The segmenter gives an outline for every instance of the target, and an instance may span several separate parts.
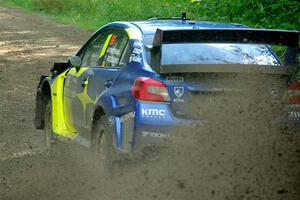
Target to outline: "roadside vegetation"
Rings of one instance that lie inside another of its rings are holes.
[[[180,16],[182,11],[186,11],[189,13],[189,17],[194,18],[198,15],[198,8],[192,3],[187,0],[178,0],[174,1],[170,0],[21,0],[0,0],[0,2],[7,4],[7,5],[20,7],[30,11],[37,11],[49,15],[62,22],[76,24],[88,30],[92,30],[93,31],[105,24],[112,21],[124,21],[142,19],[148,19],[154,17],[163,17]]]
[[[216,21],[240,23],[255,27],[276,28],[300,30],[300,1],[296,0],[206,0],[0,0],[0,3],[12,6],[22,7],[27,10],[41,12],[56,18],[60,21],[67,23],[71,23],[78,24],[82,27],[89,30],[96,30],[100,26],[111,21],[133,20],[140,19],[146,19],[154,17],[169,17],[180,16],[181,11],[186,11],[189,18],[200,20]]]
[[[253,27],[264,28],[270,28],[296,30],[300,31],[300,0],[207,0],[0,0],[0,4],[4,4],[8,6],[18,7],[30,11],[38,12],[46,15],[58,21],[69,24],[75,24],[85,29],[93,31],[105,24],[112,21],[122,21],[147,19],[155,17],[179,17],[182,11],[187,12],[188,18],[199,20],[240,23]]]

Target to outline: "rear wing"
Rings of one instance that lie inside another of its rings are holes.
[[[299,32],[297,31],[262,29],[238,28],[228,28],[226,29],[189,29],[167,30],[157,29],[154,37],[153,46],[151,49],[151,66],[161,73],[178,72],[178,67],[173,68],[169,66],[161,65],[161,49],[162,45],[166,44],[187,43],[231,43],[252,44],[256,44],[275,45],[287,47],[284,53],[284,59],[283,63],[284,65],[292,68],[296,68],[298,59],[297,55],[299,52]],[[197,70],[200,70],[199,67],[201,68],[201,64],[197,64]],[[194,72],[190,67],[186,72]],[[205,68],[209,67],[205,63]],[[184,72],[184,68],[179,71]],[[241,65],[241,67],[245,65]]]
[[[246,29],[239,28],[237,29],[229,28],[227,29],[193,29],[185,30],[187,29],[179,30],[167,30],[157,29],[154,39],[153,46],[161,46],[162,44],[179,43],[232,43],[263,44],[267,44],[280,45],[290,47],[299,47],[299,32],[297,31],[276,30],[268,29],[254,29],[244,28]]]

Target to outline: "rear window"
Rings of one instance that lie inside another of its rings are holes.
[[[222,44],[210,43],[183,43],[181,44],[166,44],[162,46],[161,64],[165,65],[178,64],[245,64],[268,65],[280,65],[279,61],[274,56],[266,45],[248,44],[230,44],[226,43]]]

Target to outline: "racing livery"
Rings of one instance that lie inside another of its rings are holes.
[[[58,136],[71,138],[86,146],[88,146],[104,155],[106,160],[111,159],[113,152],[120,154],[133,155],[141,148],[146,145],[161,144],[167,141],[177,127],[187,127],[192,124],[200,124],[207,119],[209,112],[206,105],[213,104],[215,98],[227,98],[224,93],[236,93],[246,95],[244,86],[252,83],[249,77],[262,76],[271,81],[275,79],[278,84],[267,84],[261,89],[267,93],[267,98],[275,102],[282,97],[282,93],[286,86],[297,65],[296,57],[298,52],[299,33],[295,31],[252,29],[240,24],[229,24],[195,21],[179,18],[161,19],[157,18],[145,21],[131,22],[115,22],[107,24],[95,32],[74,57],[70,58],[67,63],[55,63],[51,70],[52,76],[42,76],[38,85],[36,104],[36,113],[35,124],[38,129],[45,129],[48,149]],[[273,52],[269,45],[280,45],[288,47],[283,61]],[[238,75],[246,84],[240,84],[234,79]],[[269,92],[271,87],[275,87],[277,93]],[[199,110],[195,109],[192,105],[196,105]],[[223,79],[229,80],[224,84]]]

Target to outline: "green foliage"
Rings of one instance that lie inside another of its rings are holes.
[[[112,21],[133,20],[137,20],[147,19],[153,17],[169,17],[180,16],[181,11],[186,11],[189,18],[200,20],[241,23],[254,27],[293,29],[300,30],[300,0],[0,0],[1,3],[18,6],[30,10],[41,12],[53,16],[61,21],[78,24],[81,26],[90,30],[96,30],[100,26]]]
[[[193,0],[191,1],[194,5],[199,7],[199,13],[202,19],[211,21],[234,22],[239,23],[243,23],[255,27],[272,28],[291,29],[300,30],[300,0],[199,0],[197,1]]]
[[[79,24],[80,26],[89,30],[94,30],[107,23],[113,21],[141,20],[153,17],[169,17],[180,16],[182,11],[187,11],[190,17],[197,17],[197,7],[188,1],[186,0],[179,0],[175,1],[171,0],[21,0],[11,0],[8,2],[4,0],[0,0],[0,2],[22,7],[28,10],[42,12],[48,15],[53,16],[60,21],[67,23]]]
[[[156,17],[169,17],[180,16],[181,11],[186,11],[189,18],[197,20],[202,20],[222,22],[242,23],[252,27],[264,28],[287,29],[300,31],[300,0],[0,0],[0,3],[12,6],[18,6],[27,10],[41,12],[59,21],[66,23],[77,24],[82,27],[89,30],[95,30],[108,22],[115,21],[141,20]]]

